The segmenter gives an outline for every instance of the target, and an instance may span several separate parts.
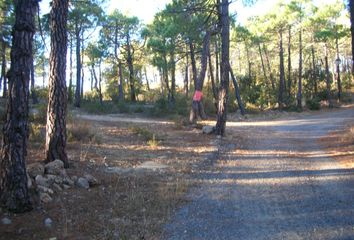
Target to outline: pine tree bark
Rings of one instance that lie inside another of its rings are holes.
[[[72,88],[73,72],[73,39],[71,36],[70,41],[70,45],[69,68],[70,68],[69,79],[68,96],[68,102],[71,103],[72,103]]]
[[[215,129],[215,133],[218,135],[224,136],[225,132],[227,116],[227,106],[229,87],[229,44],[230,40],[229,39],[230,31],[229,26],[230,28],[229,17],[229,0],[222,0],[221,11],[220,15],[221,17],[221,64],[220,68],[221,72],[221,79],[218,96],[219,99],[218,102],[217,121]]]
[[[270,77],[272,88],[273,92],[275,89],[275,82],[273,74],[271,68],[270,60],[269,59],[268,52],[264,44],[263,43],[263,48],[265,55],[268,69]]]
[[[188,97],[189,87],[189,69],[188,54],[187,53],[186,57],[185,74],[184,72],[185,76],[184,74],[184,92],[186,97]]]
[[[312,63],[312,79],[314,90],[314,95],[317,96],[318,89],[317,84],[317,70],[315,60],[315,53],[314,46],[311,47]]]
[[[64,167],[68,168],[69,166],[66,150],[66,127],[67,105],[66,71],[67,38],[67,26],[68,4],[68,0],[52,0],[52,9],[50,15],[51,41],[50,66],[49,87],[49,93],[46,130],[46,143],[45,147],[46,159],[47,162],[53,161],[60,158],[64,163]]]
[[[2,79],[0,81],[1,81],[3,85],[2,84],[3,90],[3,97],[6,98],[7,96],[7,84],[6,67],[7,62],[6,59],[6,42],[4,41],[2,41],[2,51],[1,49],[2,61],[1,71]]]
[[[351,40],[352,58],[351,70],[352,74],[352,80],[354,83],[354,75],[353,77],[354,71],[354,0],[349,0],[349,6],[350,16],[350,20],[351,24],[350,25],[351,36]]]
[[[292,69],[291,54],[291,26],[289,26],[288,31],[288,70],[288,84],[287,88],[288,96],[288,103],[290,100],[291,96],[292,82],[291,73]]]
[[[127,62],[129,71],[129,75],[130,93],[130,99],[132,102],[136,102],[135,84],[134,73],[133,59],[129,33],[126,35],[127,53]]]
[[[282,109],[284,106],[284,98],[283,93],[284,95],[285,76],[284,63],[284,59],[283,40],[283,33],[281,29],[279,32],[279,57],[280,63],[279,67],[280,75],[279,89],[278,96],[278,101],[279,109]]]
[[[200,72],[197,78],[197,80],[195,84],[195,95],[198,91],[202,92],[205,77],[206,73],[208,58],[209,48],[211,33],[207,31],[204,37],[203,42],[203,46],[201,58],[201,65]],[[206,119],[206,115],[204,110],[204,106],[201,100],[202,99],[196,100],[195,100],[193,96],[192,107],[190,113],[190,123],[194,123],[197,119],[199,115],[202,119]]]
[[[302,29],[300,29],[299,36],[299,72],[298,85],[297,102],[297,107],[298,109],[302,109],[302,49]]]
[[[32,103],[34,104],[38,104],[38,100],[37,95],[35,89],[35,71],[33,57],[32,55],[31,66],[31,71],[30,75],[31,81],[30,79],[31,85],[31,93]]]
[[[340,73],[340,63],[338,62],[337,61],[340,61],[339,55],[339,51],[338,36],[336,36],[336,58],[337,56],[336,62],[336,72],[338,92],[337,94],[339,102],[341,99],[342,91],[342,87]]]
[[[195,53],[194,46],[191,40],[189,40],[190,55],[191,59],[192,74],[193,78],[194,88],[196,88],[197,82],[197,69],[196,64]]]
[[[329,105],[329,107],[332,107],[331,96],[331,84],[330,75],[328,59],[328,48],[326,43],[325,45],[325,65],[326,81],[326,92],[327,98]]]
[[[27,178],[25,162],[27,154],[28,130],[29,93],[30,71],[32,56],[33,36],[35,32],[35,18],[38,7],[38,0],[17,0],[15,3],[15,22],[12,32],[11,65],[8,75],[9,83],[9,93],[7,105],[7,116],[3,131],[3,145],[1,153],[0,168],[0,202],[3,207],[14,212],[24,212],[32,209],[32,205],[27,185]]]
[[[212,60],[210,50],[208,55],[209,71],[211,83],[213,96],[213,97],[215,101],[215,105],[217,100],[218,99],[217,96],[217,89],[215,81],[213,68],[212,64]],[[216,106],[217,108],[217,105]]]
[[[74,106],[78,108],[80,108],[81,102],[81,40],[80,36],[81,28],[76,22],[75,26],[76,44],[76,86],[75,93]]]
[[[119,80],[119,84],[118,89],[119,93],[118,95],[118,99],[120,102],[124,101],[123,82],[124,84],[122,65],[122,63],[119,59],[118,64]]]
[[[241,97],[240,92],[236,78],[234,75],[233,71],[230,64],[229,65],[229,69],[233,83],[235,90],[235,94],[238,104],[239,107],[242,115],[245,115],[245,110]]]

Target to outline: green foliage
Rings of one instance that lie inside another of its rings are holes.
[[[158,137],[156,133],[152,132],[146,128],[141,127],[137,126],[132,126],[134,127],[130,127],[130,131],[131,131],[138,136],[142,138],[146,141],[149,146],[153,145],[156,146],[160,143],[162,139],[159,137]]]
[[[320,99],[316,97],[317,98],[308,99],[306,102],[306,106],[311,110],[319,110],[320,108]]]
[[[154,147],[153,148],[158,146],[160,143],[161,142],[157,140],[155,136],[155,134],[153,134],[152,139],[148,140],[147,143],[150,147]]]
[[[43,88],[41,87],[36,87],[34,90],[36,95],[38,98],[39,99],[42,101],[47,102],[48,100],[48,87]]]
[[[36,105],[35,105],[33,109],[30,112],[29,117],[29,121],[33,123],[42,124],[46,124],[47,116],[47,104],[41,103]]]
[[[41,124],[40,124],[33,123],[29,124],[29,140],[32,142],[44,144],[45,142],[45,127]]]
[[[88,113],[93,114],[111,114],[120,112],[118,106],[112,102],[109,102],[103,101],[102,104],[97,100],[84,100],[83,102],[82,100],[81,108]]]

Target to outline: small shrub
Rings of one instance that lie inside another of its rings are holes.
[[[311,110],[319,110],[320,108],[320,99],[318,98],[313,98],[306,101],[306,106]]]
[[[103,102],[102,104],[97,100],[87,101],[87,100],[82,102],[82,109],[87,112],[91,114],[104,114],[117,113],[118,111],[117,107],[111,102]]]
[[[154,133],[152,139],[147,141],[147,144],[151,147],[157,147],[160,143],[161,142],[157,140],[155,136],[155,135]]]
[[[130,106],[126,103],[122,102],[118,102],[117,106],[119,110],[119,113],[130,113],[131,111]]]
[[[341,98],[341,102],[344,103],[351,103],[352,101],[352,94],[349,92],[343,92]]]
[[[154,133],[145,128],[140,127],[136,126],[132,127],[130,127],[130,129],[132,132],[140,137],[141,137],[146,141],[148,142],[152,140],[155,141],[161,141],[162,139]]]
[[[135,134],[144,138],[144,140],[148,141],[152,139],[154,135],[153,133],[148,130],[148,129],[136,126],[132,127],[129,129]]]
[[[30,112],[29,117],[30,122],[40,124],[44,124],[46,123],[47,113],[47,104],[42,104],[44,103],[36,105]]]
[[[44,125],[32,123],[30,124],[29,125],[29,140],[33,142],[39,143],[43,143],[44,145],[45,139],[45,127],[42,126]]]
[[[67,124],[67,131],[68,141],[74,142],[73,141],[87,142],[91,142],[100,143],[100,138],[99,138],[97,133],[90,123],[86,121],[80,120],[73,120],[73,121]]]

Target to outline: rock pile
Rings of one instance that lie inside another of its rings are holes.
[[[47,164],[37,163],[29,164],[27,167],[28,183],[28,187],[36,189],[39,194],[40,201],[44,203],[52,202],[54,194],[74,187],[76,186],[80,188],[89,189],[89,188],[99,184],[98,180],[90,174],[86,174],[82,177],[73,176],[69,178],[69,176],[64,168],[64,163],[60,160],[56,160]]]

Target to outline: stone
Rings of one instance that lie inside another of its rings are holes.
[[[49,228],[52,227],[53,221],[51,218],[46,218],[44,221],[44,225]]]
[[[213,133],[215,129],[214,128],[213,126],[203,126],[202,128],[202,132],[205,134],[209,134]]]
[[[99,184],[98,180],[96,178],[89,174],[85,174],[84,177],[89,183],[90,187],[95,186]]]
[[[47,178],[42,176],[43,175],[37,175],[35,179],[36,184],[42,186],[49,187],[50,185],[50,184]]]
[[[77,176],[72,176],[71,179],[72,180],[75,182],[79,179],[78,178]]]
[[[64,163],[60,160],[57,159],[57,160],[52,161],[45,165],[45,173],[47,174],[60,175],[62,171],[64,168]]]
[[[78,187],[86,189],[89,189],[90,186],[88,180],[85,178],[82,177],[78,178],[78,179],[76,183]]]
[[[30,177],[28,173],[27,174],[27,185],[28,189],[31,189],[33,186],[32,178]]]
[[[39,195],[40,201],[43,203],[48,203],[52,201],[53,200],[48,193],[42,192],[40,192]]]
[[[52,189],[44,186],[38,185],[37,187],[38,191],[44,193],[53,194],[54,192]]]
[[[65,190],[67,190],[71,188],[71,186],[66,184],[63,184],[64,191]]]
[[[69,176],[65,177],[63,179],[63,184],[71,186],[74,186],[75,184],[75,183],[72,179],[71,180]]]
[[[30,177],[34,178],[38,175],[44,175],[45,169],[43,164],[37,162],[35,163],[34,163],[27,165],[27,171]]]
[[[49,180],[50,184],[56,183],[57,184],[61,184],[59,185],[63,184],[63,178],[59,176],[55,175],[48,174],[47,176],[46,174],[46,178]]]
[[[53,189],[54,189],[58,192],[59,192],[63,191],[62,187],[56,183],[53,184]]]
[[[5,217],[1,219],[2,224],[4,225],[8,225],[12,224],[12,222],[10,218],[6,217]]]

